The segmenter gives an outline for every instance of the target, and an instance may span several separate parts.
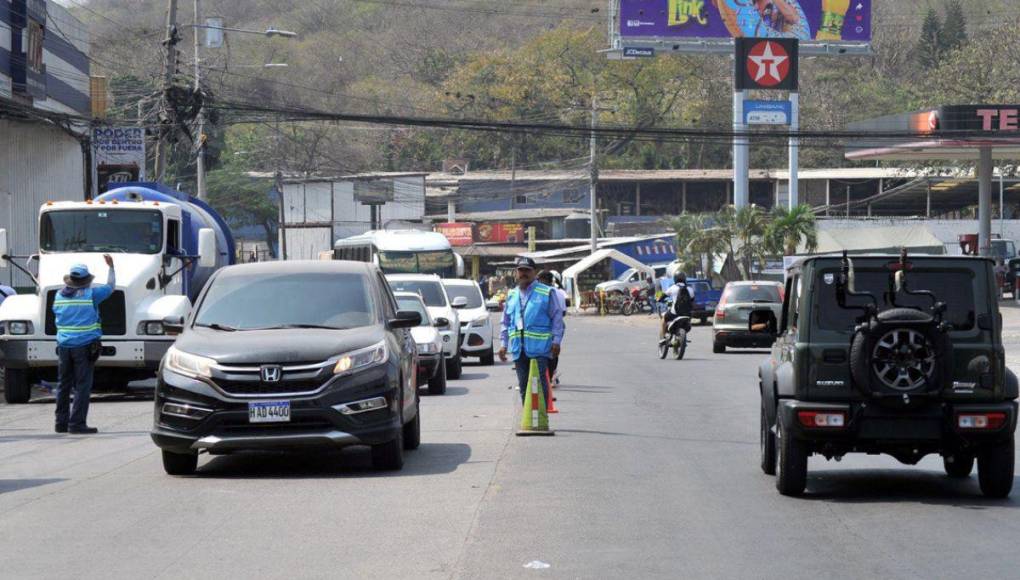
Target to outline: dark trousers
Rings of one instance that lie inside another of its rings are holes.
[[[59,365],[58,370],[59,382],[56,394],[56,425],[67,425],[72,429],[86,426],[86,421],[89,405],[89,401],[93,385],[93,375],[94,363],[90,357],[90,346],[68,348],[64,347],[58,347],[59,357]],[[69,402],[73,391],[73,405]]]
[[[515,360],[515,370],[517,374],[518,384],[522,405],[523,405],[529,384],[529,377],[532,359],[522,352],[519,358]],[[540,382],[542,390],[542,396],[547,397],[546,392],[549,388],[547,382],[547,374],[549,362],[549,358],[545,357],[534,357],[537,362],[540,376]]]

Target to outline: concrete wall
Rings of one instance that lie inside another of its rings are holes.
[[[27,256],[38,252],[38,214],[40,206],[47,201],[71,200],[80,201],[85,200],[84,181],[84,160],[81,145],[75,138],[61,130],[42,123],[23,123],[0,120],[0,227],[7,230],[10,255]],[[0,281],[23,287],[32,285],[29,279],[12,268],[0,269]]]

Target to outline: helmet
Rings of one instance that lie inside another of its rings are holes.
[[[682,283],[686,283],[686,275],[683,271],[679,271],[674,274],[674,283],[680,284]]]

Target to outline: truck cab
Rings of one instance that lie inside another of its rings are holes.
[[[174,337],[166,335],[162,321],[187,316],[192,298],[218,263],[216,232],[208,228],[195,229],[194,217],[183,204],[153,198],[157,195],[125,194],[81,202],[48,202],[39,209],[39,252],[23,260],[6,255],[6,234],[0,229],[0,267],[16,267],[31,276],[36,285],[35,293],[14,295],[0,304],[0,362],[6,369],[5,397],[8,403],[25,403],[30,397],[30,386],[40,380],[55,380],[58,362],[55,321],[52,306],[55,296],[64,285],[63,278],[74,264],[85,264],[95,277],[94,284],[105,284],[109,273],[102,255],[112,255],[116,274],[114,293],[98,307],[103,331],[101,355],[96,364],[96,387],[125,389],[128,382],[152,377]]]

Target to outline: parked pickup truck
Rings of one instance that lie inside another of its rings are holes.
[[[687,284],[693,287],[695,291],[693,313],[692,311],[692,318],[698,318],[703,326],[713,315],[722,293],[722,289],[715,289],[709,280],[705,279],[688,279]]]

